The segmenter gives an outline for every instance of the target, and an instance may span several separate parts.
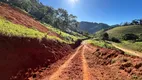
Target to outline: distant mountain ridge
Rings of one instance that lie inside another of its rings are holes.
[[[81,21],[79,25],[79,28],[84,31],[87,31],[89,33],[94,33],[100,30],[109,28],[112,27],[107,24],[103,23],[89,22],[85,21]]]

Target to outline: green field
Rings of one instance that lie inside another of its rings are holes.
[[[108,33],[110,37],[114,37],[120,39],[121,39],[123,35],[128,34],[135,34],[139,36],[141,33],[142,35],[142,26],[138,25],[133,25],[135,26],[123,26],[114,28],[107,31],[107,33]]]
[[[114,47],[110,44],[106,42],[101,40],[90,39],[85,41],[87,43],[93,44],[92,45],[105,48],[114,49]]]
[[[122,43],[116,44],[119,46],[123,48],[124,48],[136,51],[142,52],[142,42],[135,42],[133,43],[129,41],[122,41]]]
[[[134,34],[140,37],[140,34],[142,34],[142,26],[140,25],[134,25],[132,26],[123,26],[114,28],[107,31],[107,33],[108,33],[110,38],[113,37],[120,39],[122,39],[122,36],[124,36],[126,34]],[[122,40],[121,43],[117,44],[119,46],[123,48],[124,48],[136,51],[142,52],[142,42],[138,42],[128,41],[124,41]]]
[[[39,39],[39,40],[43,38],[52,39],[59,40],[57,41],[63,42],[67,42],[65,41],[60,39],[60,38],[53,36],[48,36],[47,33],[43,33],[33,29],[31,29],[21,25],[15,24],[7,20],[2,17],[0,17],[0,34],[11,37],[12,36],[24,37],[35,38]]]

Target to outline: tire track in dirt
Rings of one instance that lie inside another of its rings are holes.
[[[84,49],[85,51],[86,46],[84,46],[82,52],[82,57],[83,69],[83,80],[90,80],[91,76],[90,78],[90,72],[89,74],[90,71],[88,69],[88,65],[84,55],[85,54]]]
[[[84,58],[83,60],[84,60],[84,66],[86,66],[86,71],[84,73],[87,73],[88,76],[87,76],[87,79],[86,76],[84,76],[84,80],[100,80],[97,78],[97,75],[92,75],[92,69],[90,68],[87,60],[88,57],[85,56],[92,53],[94,53],[96,50],[94,50],[94,47],[93,47],[89,45],[89,46],[86,44],[83,50],[85,50],[83,55],[82,55]],[[84,75],[85,75],[85,74]]]
[[[89,72],[90,72],[88,68],[88,65],[84,54],[86,53],[86,48],[88,48],[84,45],[82,45],[76,50],[75,54],[74,54],[61,66],[59,68],[56,72],[49,76],[43,79],[44,80],[94,80],[90,78],[92,77],[91,76]]]
[[[49,77],[47,77],[44,79],[42,80],[75,80],[73,79],[77,80],[75,79],[80,80],[82,80],[83,76],[82,75],[82,65],[81,58],[82,58],[80,54],[81,50],[82,52],[83,45],[82,45],[79,47],[78,48],[75,53],[76,54],[73,54],[61,67],[60,66],[58,70]]]

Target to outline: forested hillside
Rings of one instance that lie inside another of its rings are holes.
[[[51,25],[52,26],[60,29],[67,32],[76,31],[77,31],[76,28],[77,30],[76,26],[77,28],[79,24],[76,19],[77,17],[72,14],[67,14],[69,13],[65,10],[61,8],[57,9],[57,10],[49,6],[47,6],[43,5],[40,1],[39,3],[39,0],[0,0],[1,1],[9,4],[15,7],[17,7],[29,13],[31,16],[40,21],[43,23],[46,23]]]
[[[84,31],[87,31],[89,33],[94,33],[102,29],[106,29],[110,27],[109,25],[102,23],[98,23],[88,22],[82,21],[84,22],[80,22],[80,29]]]

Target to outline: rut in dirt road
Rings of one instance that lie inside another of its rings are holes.
[[[74,54],[61,66],[60,66],[58,70],[49,77],[44,78],[43,80],[90,80],[89,73],[88,68],[87,70],[88,66],[84,56],[84,51],[85,47],[86,46],[82,45],[76,50],[75,54]]]
[[[88,69],[88,65],[86,60],[85,57],[84,52],[85,54],[84,49],[85,51],[85,47],[84,45],[82,53],[82,57],[83,69],[83,80],[90,80],[91,79],[90,75],[89,71],[90,72]]]

